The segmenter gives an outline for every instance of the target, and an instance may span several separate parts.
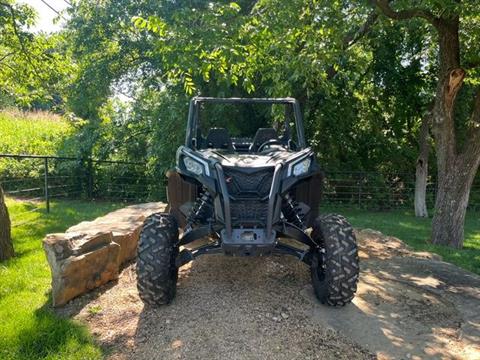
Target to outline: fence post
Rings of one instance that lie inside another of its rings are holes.
[[[48,157],[45,157],[44,160],[44,193],[46,204],[46,210],[48,214],[50,211],[50,201],[48,187]]]
[[[88,158],[88,163],[87,167],[88,177],[87,182],[88,180],[87,187],[87,195],[89,199],[92,199],[93,197],[93,162],[91,158]]]
[[[362,187],[363,177],[361,173],[360,174],[358,181],[357,179],[358,191],[358,207],[361,207],[362,199]]]

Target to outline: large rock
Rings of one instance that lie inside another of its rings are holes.
[[[153,213],[165,211],[165,203],[147,203],[127,207],[113,212],[89,222],[83,222],[70,228],[64,233],[47,235],[43,242],[43,244],[52,273],[52,293],[54,306],[63,305],[71,299],[117,278],[121,266],[135,257],[140,232],[145,218]]]
[[[62,234],[49,234],[44,240],[44,247],[51,270],[52,276],[52,288],[53,302],[54,306],[63,305],[71,299],[95,288],[111,280],[118,278],[119,268],[119,264],[120,245],[113,242],[112,232],[88,235],[76,233]]]

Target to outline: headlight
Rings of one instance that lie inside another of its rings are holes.
[[[183,162],[185,166],[188,171],[197,175],[201,175],[203,172],[203,167],[201,164],[194,160],[189,157],[184,157],[183,160]]]
[[[299,176],[304,174],[308,172],[310,167],[311,161],[311,159],[310,158],[306,158],[298,163],[299,164],[294,165],[293,170],[293,175],[295,176]]]

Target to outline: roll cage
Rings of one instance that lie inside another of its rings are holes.
[[[200,127],[199,119],[200,107],[202,103],[223,104],[281,104],[285,105],[285,110],[286,114],[290,109],[294,117],[297,140],[297,148],[301,150],[307,148],[304,131],[303,122],[300,106],[297,100],[293,98],[224,98],[202,97],[195,97],[190,100],[187,127],[185,143],[186,148],[196,149],[198,144],[197,134]],[[290,125],[288,121],[288,116],[285,116],[285,129],[290,133]]]

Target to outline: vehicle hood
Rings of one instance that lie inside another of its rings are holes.
[[[222,166],[229,167],[240,167],[259,168],[273,166],[287,162],[297,157],[298,153],[304,153],[304,151],[300,152],[297,152],[285,150],[276,151],[265,155],[259,154],[243,154],[227,152],[220,152],[216,150],[207,149],[198,151],[205,158],[211,160],[218,161]]]

